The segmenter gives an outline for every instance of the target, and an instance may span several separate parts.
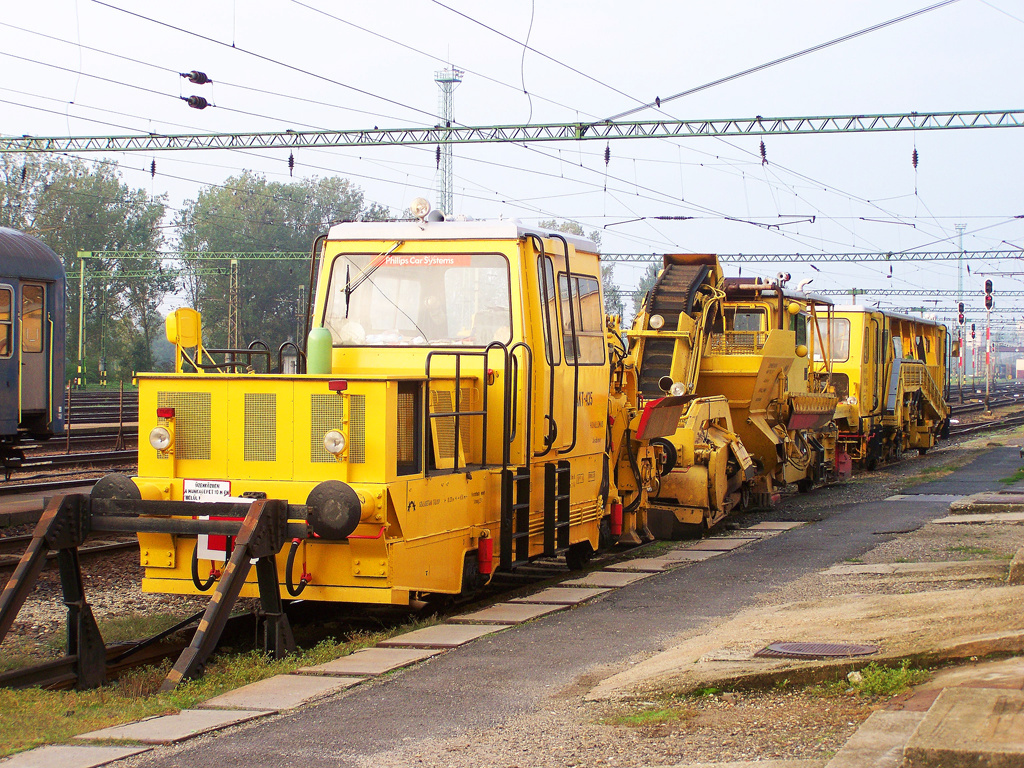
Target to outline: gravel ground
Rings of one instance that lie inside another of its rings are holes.
[[[570,700],[552,710],[516,720],[497,731],[470,732],[452,740],[430,740],[383,755],[375,755],[365,768],[394,768],[417,765],[443,765],[447,768],[475,768],[481,764],[497,768],[565,768],[603,765],[635,768],[693,762],[711,762],[762,759],[820,759],[824,763],[845,742],[879,704],[850,696],[823,696],[806,692],[724,693],[674,702],[677,719],[634,726],[612,724],[640,709],[662,709],[663,702],[624,704],[611,707]]]

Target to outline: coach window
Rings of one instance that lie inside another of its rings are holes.
[[[12,314],[13,304],[13,292],[10,288],[4,287],[0,287],[0,358],[8,358],[12,356],[13,326]]]
[[[571,289],[572,315],[570,315],[569,281],[564,273],[559,273],[559,283],[562,313],[562,333],[566,359],[575,360],[581,365],[599,365],[605,362],[605,341],[603,321],[603,313],[598,280],[593,277],[582,275],[571,275]],[[578,354],[573,344],[573,324],[574,322]]]
[[[22,350],[26,353],[37,353],[43,351],[43,304],[44,290],[42,286],[36,285],[25,285],[22,289]]]

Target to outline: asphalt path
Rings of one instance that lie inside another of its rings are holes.
[[[131,759],[129,764],[151,768],[214,766],[221,768],[254,768],[300,765],[306,768],[355,766],[398,747],[407,748],[424,739],[449,737],[475,729],[508,732],[511,743],[516,740],[509,721],[519,715],[543,710],[547,700],[583,693],[601,679],[673,645],[683,636],[753,605],[761,594],[863,553],[905,531],[915,530],[931,519],[947,514],[949,500],[928,499],[928,495],[966,493],[1006,488],[998,482],[1021,467],[1018,449],[1001,448],[985,453],[947,478],[906,491],[922,495],[911,500],[859,502],[830,506],[827,491],[811,515],[819,519],[722,556],[654,576],[609,593],[592,602],[481,639],[399,673],[353,689],[297,711],[268,718]],[[782,509],[774,519],[795,519]]]

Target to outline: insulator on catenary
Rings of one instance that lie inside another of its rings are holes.
[[[436,167],[439,169],[441,157],[441,149],[439,145],[436,148]]]
[[[661,105],[660,99],[661,98],[656,96],[655,101],[655,103],[656,107],[660,109],[660,103]]]
[[[295,165],[294,154],[290,152],[288,160],[289,175],[292,176]]]
[[[197,70],[193,70],[187,73],[180,73],[182,77],[187,79],[192,83],[198,85],[208,84],[213,82],[205,73]]]
[[[918,150],[914,147],[912,154],[912,164],[915,170],[918,166],[919,158]]]
[[[606,145],[604,155],[604,159],[606,166],[610,164],[610,145]]]
[[[762,164],[767,164],[766,151],[766,147],[763,139],[760,143],[760,152]]]
[[[150,168],[151,178],[155,178],[156,168],[156,163],[154,158],[151,162]]]
[[[21,169],[21,181],[24,182],[26,181],[27,173],[27,165],[23,165]]]
[[[205,109],[209,104],[208,100],[203,97],[195,95],[187,97],[180,97],[187,103],[189,107],[200,110]]]

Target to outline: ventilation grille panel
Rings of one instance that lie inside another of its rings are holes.
[[[211,392],[157,392],[157,407],[169,407],[175,410],[174,427],[175,425],[174,448],[176,458],[180,460],[209,460],[211,441]],[[169,455],[155,450],[158,459],[167,459]],[[171,421],[167,419],[159,419],[160,426],[167,426]]]
[[[366,462],[365,451],[366,434],[365,415],[365,395],[352,394],[350,398],[349,440],[348,457],[349,462],[360,464]]]
[[[416,410],[415,405],[416,395],[412,392],[398,392],[398,433],[397,460],[399,464],[408,464],[416,461],[415,448],[415,434],[416,430],[415,417]]]
[[[243,455],[244,461],[276,461],[277,432],[276,415],[276,393],[244,393],[244,446]]]
[[[335,457],[324,448],[323,441],[325,433],[331,430],[343,431],[344,409],[344,398],[337,394],[323,395],[314,393],[311,397],[310,463],[335,463]]]
[[[454,436],[455,432],[454,425],[455,421],[454,417],[441,417],[431,419],[437,446],[438,459],[450,461],[454,458],[455,444]],[[432,413],[453,413],[453,396],[451,392],[440,390],[430,390]]]

